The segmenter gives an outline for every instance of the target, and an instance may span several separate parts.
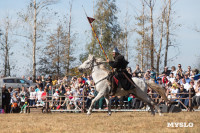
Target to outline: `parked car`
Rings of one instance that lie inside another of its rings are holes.
[[[28,87],[32,86],[35,87],[36,85],[36,83],[28,83],[30,82],[26,80],[21,78],[13,77],[3,77],[5,78],[0,78],[0,87],[3,87],[5,84],[7,89],[8,87],[19,88],[17,87],[21,88],[22,86],[27,88]]]

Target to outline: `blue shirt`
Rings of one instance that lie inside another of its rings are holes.
[[[36,92],[40,91],[40,89],[38,88],[36,88],[35,91]]]
[[[185,80],[187,84],[188,83],[189,84],[191,80],[190,78],[186,78]]]

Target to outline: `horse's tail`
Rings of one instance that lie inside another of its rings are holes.
[[[155,82],[150,80],[146,80],[145,82],[146,82],[148,87],[149,87],[158,93],[165,101],[165,102],[169,103],[169,99],[167,97],[165,93],[165,88],[164,88],[160,85],[156,84]]]

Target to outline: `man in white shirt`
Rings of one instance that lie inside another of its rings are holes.
[[[186,83],[185,78],[182,78],[180,84],[184,86],[184,88],[188,91],[190,87],[190,84],[188,83]]]

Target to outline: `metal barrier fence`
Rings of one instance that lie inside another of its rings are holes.
[[[86,112],[85,101],[86,103],[85,98],[88,96],[84,96],[84,91],[82,96],[73,96],[74,98],[72,102],[69,97],[65,96],[59,96],[59,100],[57,101],[54,100],[54,96],[47,96],[46,100],[45,101],[45,106],[44,108],[45,112]],[[185,98],[181,98],[179,97],[175,98],[171,98],[171,100],[175,100],[176,98],[177,102],[178,102],[183,105],[186,109],[182,111],[192,111],[192,97],[191,97],[193,93],[192,94],[190,89],[189,92],[190,93],[175,93],[173,94],[185,95],[189,95],[189,97]],[[116,109],[112,109],[110,110],[114,112],[121,111],[125,112],[140,111],[149,111],[146,109],[119,109],[121,110]],[[58,105],[59,107],[61,103],[66,102],[67,102],[65,108],[65,109],[57,109],[53,108],[59,101],[59,105]],[[152,99],[157,100],[159,99],[161,101],[157,103],[160,104],[162,101],[162,97],[154,98],[151,96],[155,94],[159,95],[157,94],[159,93],[148,93]],[[186,107],[180,100],[182,99],[188,99],[189,101],[189,107]],[[66,107],[68,107],[70,102],[73,104],[74,104],[74,109],[68,108],[66,110]],[[102,110],[93,109],[93,111],[99,111],[103,112],[108,110],[106,109],[100,109]],[[78,106],[76,102],[80,102],[79,103]],[[65,98],[65,100],[62,100],[62,98]],[[80,99],[78,100],[76,101],[76,99]]]

